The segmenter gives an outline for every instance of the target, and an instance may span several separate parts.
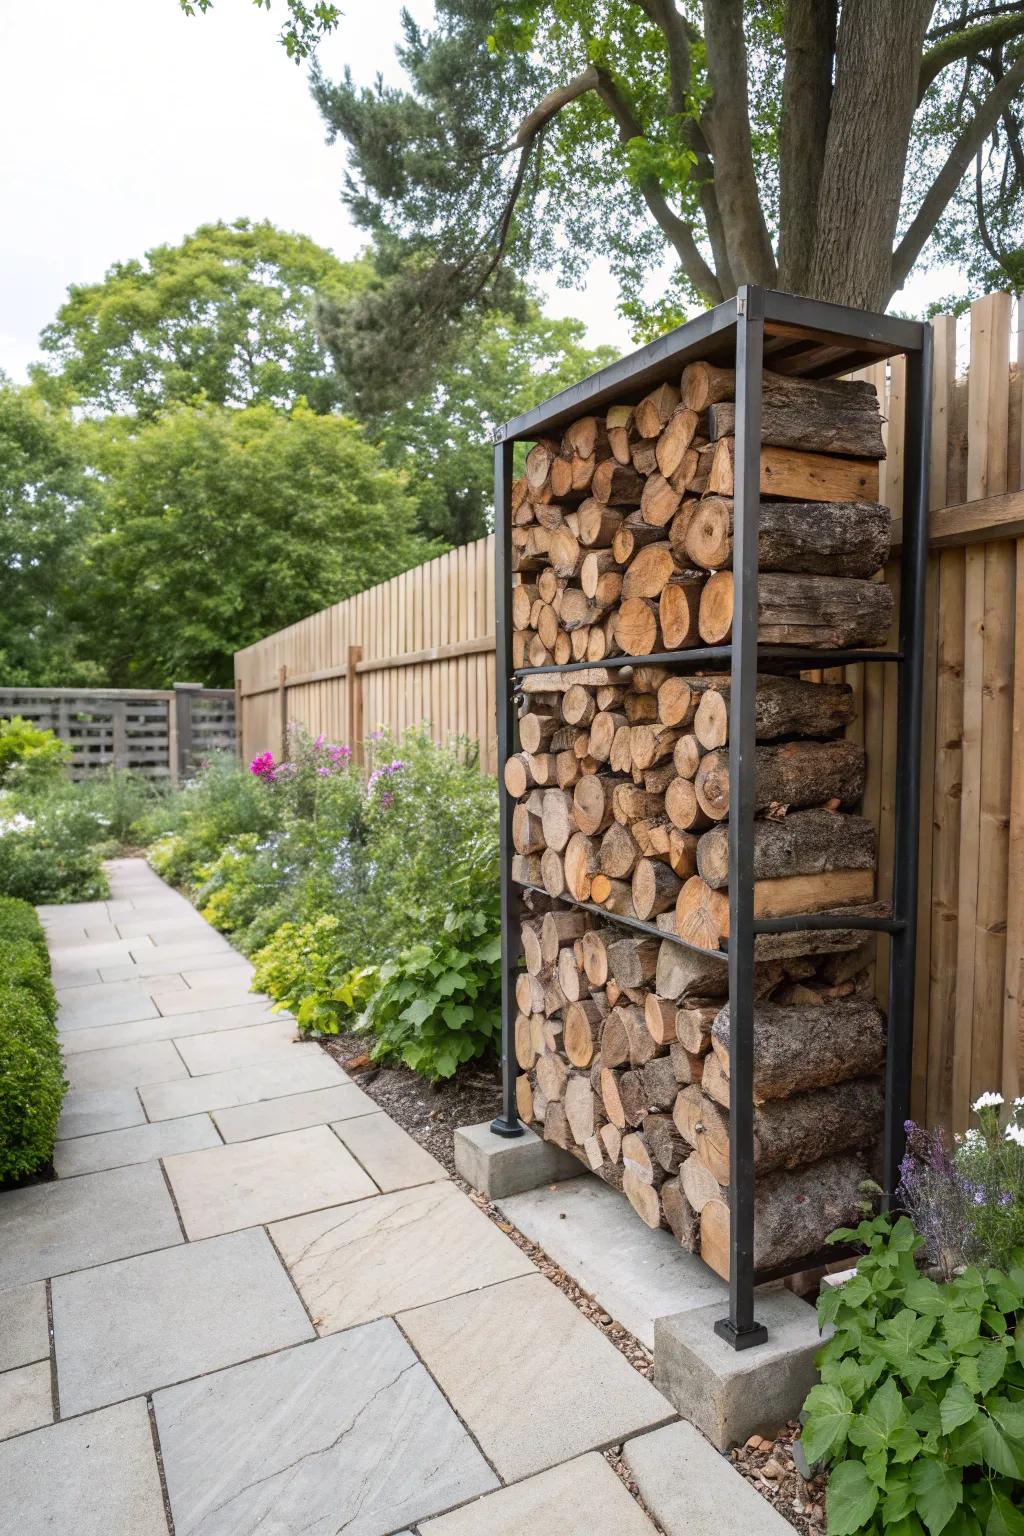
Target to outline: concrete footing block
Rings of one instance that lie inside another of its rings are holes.
[[[477,1125],[456,1129],[454,1137],[455,1160],[458,1171],[470,1186],[490,1199],[500,1199],[555,1182],[579,1177],[583,1169],[578,1161],[560,1148],[539,1138],[534,1131],[525,1127],[522,1137],[504,1138],[492,1133],[489,1121]]]
[[[720,1452],[746,1440],[753,1433],[766,1434],[798,1415],[808,1391],[817,1379],[813,1358],[822,1342],[814,1308],[782,1286],[757,1292],[755,1316],[768,1330],[767,1343],[738,1352],[714,1333],[714,1325],[727,1311],[720,1303],[659,1318],[655,1321],[654,1383],[684,1418],[696,1425]]]

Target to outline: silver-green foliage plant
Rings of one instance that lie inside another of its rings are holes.
[[[836,1330],[816,1356],[821,1379],[806,1398],[801,1442],[807,1461],[830,1463],[827,1499],[828,1536],[880,1533],[897,1536],[1024,1536],[1024,1252],[1016,1253],[1006,1270],[969,1266],[948,1283],[939,1283],[918,1269],[924,1240],[907,1217],[882,1216],[834,1233],[830,1241],[864,1245],[855,1276],[840,1287],[823,1291],[818,1303],[819,1322]]]

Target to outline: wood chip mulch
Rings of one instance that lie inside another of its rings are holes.
[[[365,1092],[446,1168],[455,1183],[616,1347],[636,1371],[649,1380],[653,1378],[653,1356],[639,1340],[617,1322],[537,1245],[506,1220],[499,1210],[460,1178],[454,1162],[454,1129],[492,1119],[501,1109],[501,1085],[498,1064],[474,1063],[443,1083],[430,1084],[405,1067],[381,1066],[368,1062],[365,1037],[341,1034],[319,1042]],[[803,1536],[822,1536],[825,1528],[824,1478],[807,1483],[796,1470],[789,1447],[799,1428],[794,1422],[782,1427],[774,1441],[756,1436],[729,1454],[735,1469]],[[623,1456],[621,1445],[604,1451],[605,1458],[663,1536],[643,1502]]]

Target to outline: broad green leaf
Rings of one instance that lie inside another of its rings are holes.
[[[903,1294],[907,1306],[923,1316],[941,1316],[948,1310],[948,1304],[940,1287],[932,1280],[924,1276],[917,1276],[905,1286]]]
[[[984,1461],[993,1471],[1014,1479],[1024,1479],[1024,1448],[1009,1439],[994,1419],[983,1415],[980,1425],[980,1439]]]
[[[994,1489],[992,1496],[992,1507],[985,1529],[985,1536],[1024,1536],[1024,1513],[1005,1493]]]
[[[934,1459],[917,1462],[912,1471],[911,1478],[917,1501],[917,1510],[930,1536],[940,1536],[963,1498],[963,1481],[959,1472]]]
[[[1011,1440],[1024,1442],[1024,1402],[1013,1402],[998,1398],[989,1400],[986,1404],[988,1410]]]
[[[854,1536],[871,1520],[879,1501],[879,1491],[871,1482],[862,1461],[846,1460],[834,1467],[828,1481],[826,1498],[829,1536]]]
[[[947,1435],[960,1426],[969,1422],[981,1411],[972,1393],[960,1378],[952,1383],[942,1400],[939,1410],[942,1432]]]
[[[862,1447],[867,1451],[888,1449],[893,1434],[897,1428],[906,1423],[907,1416],[902,1397],[894,1380],[890,1376],[873,1395],[864,1411],[855,1416],[849,1428],[849,1437],[852,1443]]]
[[[801,1435],[801,1439],[808,1462],[814,1463],[840,1448],[846,1437],[853,1414],[851,1401],[838,1387],[821,1384],[813,1387],[809,1393],[804,1406],[805,1420]]]
[[[979,1353],[977,1360],[980,1392],[984,1395],[992,1391],[1002,1378],[1006,1366],[1007,1356],[1007,1349],[1002,1340],[994,1340],[985,1344]]]

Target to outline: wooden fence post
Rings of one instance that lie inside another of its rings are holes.
[[[244,757],[244,703],[243,680],[239,675],[235,680],[234,688],[235,694],[235,740],[236,754],[241,761]]]
[[[278,694],[278,704],[280,735],[280,745],[279,756],[282,761],[287,757],[288,739],[287,666],[283,665],[279,667]]]
[[[175,752],[171,768],[175,782],[183,782],[192,766],[193,744],[192,695],[202,687],[199,683],[174,683]]]
[[[363,684],[357,668],[363,657],[363,649],[361,645],[350,645],[347,652],[346,695],[346,736],[355,762],[362,765],[364,756]]]

